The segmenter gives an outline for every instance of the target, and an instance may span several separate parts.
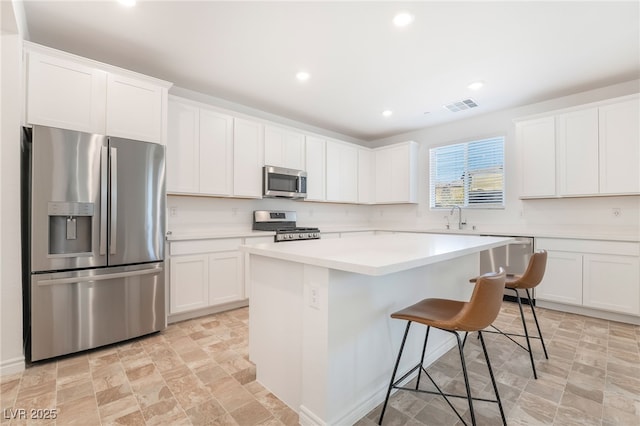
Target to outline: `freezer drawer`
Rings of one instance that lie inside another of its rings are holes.
[[[35,361],[97,347],[162,330],[166,327],[164,269],[163,261],[149,264],[46,274],[33,274],[31,278],[31,296],[30,305],[31,327],[31,360]]]

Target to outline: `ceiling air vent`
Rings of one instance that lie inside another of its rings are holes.
[[[444,109],[445,108],[452,112],[456,112],[466,110],[472,108],[478,107],[478,105],[474,100],[470,99],[465,99],[465,100],[454,102],[447,105],[444,105]]]

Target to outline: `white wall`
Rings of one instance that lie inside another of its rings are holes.
[[[20,75],[21,38],[16,34],[3,32],[1,38],[1,94],[0,171],[0,329],[0,375],[12,374],[24,369],[24,357],[22,343],[22,307],[20,209]]]
[[[168,196],[168,212],[175,208],[176,215],[168,217],[169,231],[176,231],[194,229],[216,228],[251,229],[253,210],[292,210],[297,212],[298,226],[315,226],[321,229],[332,226],[361,226],[369,223],[371,208],[365,205],[361,205],[326,203],[273,199],[254,200],[250,199],[231,199],[206,197]]]
[[[418,205],[377,206],[373,208],[372,221],[376,224],[402,224],[408,226],[445,227],[449,211],[430,210],[428,192],[428,151],[430,147],[499,135],[505,135],[505,162],[506,208],[502,210],[481,210],[465,209],[463,214],[470,226],[475,224],[479,230],[504,228],[533,229],[567,229],[572,226],[578,231],[587,228],[593,232],[640,233],[640,196],[537,200],[518,200],[520,181],[518,150],[516,144],[514,119],[520,117],[640,92],[640,79],[628,82],[539,103],[488,114],[383,139],[371,143],[375,147],[412,139],[420,144],[420,192]],[[619,217],[613,216],[612,207],[623,209]],[[448,217],[452,224],[457,221],[457,217]]]

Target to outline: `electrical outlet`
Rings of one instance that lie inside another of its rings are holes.
[[[613,216],[617,217],[621,216],[622,212],[621,208],[612,208],[612,212]]]
[[[178,208],[176,207],[171,207],[170,210],[170,216],[172,217],[176,217],[178,214]]]
[[[309,299],[309,306],[313,308],[318,309],[320,308],[320,301],[319,288],[317,287],[312,286],[311,288],[310,286]]]

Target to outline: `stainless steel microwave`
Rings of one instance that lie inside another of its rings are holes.
[[[263,196],[270,198],[280,197],[280,198],[303,199],[307,197],[307,173],[304,171],[272,166],[264,166],[263,181]]]

